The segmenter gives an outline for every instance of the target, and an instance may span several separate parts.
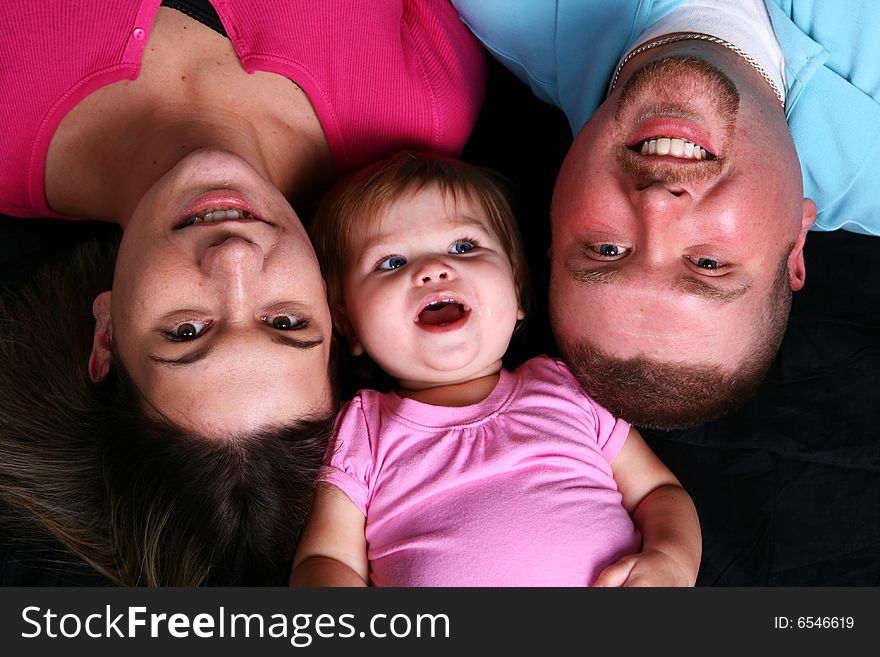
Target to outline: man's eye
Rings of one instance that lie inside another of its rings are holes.
[[[705,271],[714,275],[719,275],[726,272],[723,271],[730,265],[712,258],[702,257],[694,257],[686,256],[687,260],[696,268]]]
[[[693,259],[694,264],[698,267],[703,269],[707,269],[714,270],[719,268],[720,264],[715,260],[708,258],[701,257]]]
[[[451,254],[462,254],[470,252],[476,248],[476,244],[470,240],[459,240],[450,247],[448,252]]]
[[[309,322],[300,318],[295,315],[284,313],[270,315],[262,318],[262,320],[274,329],[283,330],[300,330],[306,328]]]
[[[377,269],[382,270],[391,270],[399,268],[405,265],[407,261],[403,256],[390,256],[381,260],[377,265]]]
[[[190,320],[180,323],[171,328],[167,335],[170,340],[177,341],[187,341],[197,339],[206,329],[209,323],[196,320]]]
[[[589,251],[593,253],[601,259],[616,259],[628,254],[630,248],[610,243],[601,243],[599,244],[588,246]]]
[[[691,269],[702,275],[709,276],[722,276],[730,273],[731,269],[730,263],[712,258],[692,256],[684,256]]]

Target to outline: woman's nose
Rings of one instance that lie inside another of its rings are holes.
[[[204,253],[201,260],[201,268],[208,275],[241,276],[260,271],[263,267],[264,255],[260,246],[239,236],[230,236],[222,241],[207,248]]]
[[[430,259],[418,266],[413,273],[413,284],[418,287],[424,285],[434,282],[454,280],[455,276],[454,269],[444,262],[438,259]]]

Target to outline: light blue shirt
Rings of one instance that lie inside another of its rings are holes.
[[[776,36],[784,52],[786,81],[786,115],[801,162],[805,194],[817,203],[818,213],[814,230],[841,229],[880,236],[880,38],[880,1],[767,0],[767,6]],[[603,99],[616,64],[643,31],[681,4],[681,0],[452,0],[463,19],[491,53],[530,87],[537,96],[563,110],[575,135]]]

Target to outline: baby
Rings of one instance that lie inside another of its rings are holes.
[[[326,475],[316,495],[310,519],[295,556],[292,585],[387,586],[691,586],[695,580],[702,548],[699,527],[693,503],[673,475],[648,448],[636,430],[589,399],[562,362],[544,356],[533,358],[512,372],[502,369],[502,359],[518,323],[524,318],[522,291],[526,278],[524,254],[509,204],[489,171],[436,155],[401,153],[345,180],[322,202],[311,231],[327,279],[334,322],[356,356],[365,352],[396,382],[393,392],[361,391],[340,411]]]

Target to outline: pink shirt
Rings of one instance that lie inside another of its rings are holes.
[[[481,404],[457,408],[439,407],[372,391],[361,391],[340,413],[327,481],[339,487],[365,515],[371,583],[380,586],[589,586],[602,568],[640,549],[640,537],[622,503],[610,466],[625,440],[630,426],[589,400],[563,363],[544,357],[532,359],[512,373],[503,370],[495,390]]]
[[[404,147],[458,154],[470,134],[483,98],[486,69],[482,50],[447,0],[371,0],[367,2],[341,2],[337,0],[211,0],[246,71],[270,71],[291,79],[307,93],[326,135],[339,174]],[[137,78],[143,53],[160,0],[78,0],[74,2],[5,2],[0,17],[0,85],[4,97],[0,110],[0,212],[11,215],[65,217],[47,208],[43,175],[49,143],[61,119],[88,94],[110,83]]]

